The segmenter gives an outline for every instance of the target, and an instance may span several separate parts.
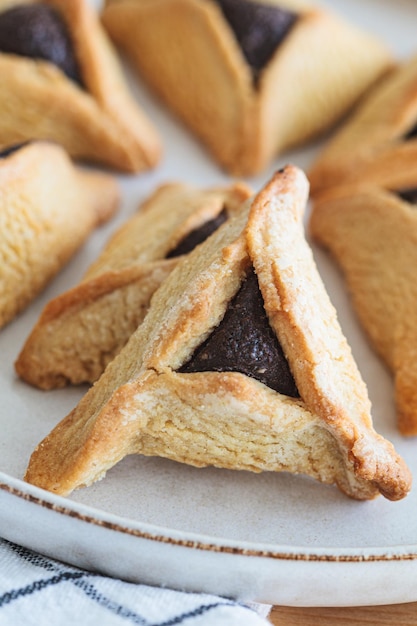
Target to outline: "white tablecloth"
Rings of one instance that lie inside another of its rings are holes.
[[[45,557],[0,538],[0,626],[50,626],[128,626],[132,624],[143,626],[264,626],[269,623],[266,617],[270,607],[256,604],[245,605],[226,598],[205,594],[188,593],[125,582],[76,568]]]

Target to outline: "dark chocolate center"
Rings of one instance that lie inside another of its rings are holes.
[[[417,188],[410,188],[408,189],[398,190],[395,192],[399,197],[405,201],[411,203],[409,204],[417,205]]]
[[[23,142],[22,142],[11,145],[4,149],[0,151],[0,157],[1,159],[6,158],[12,154],[16,152],[31,142],[29,141],[25,141]]]
[[[259,78],[260,73],[269,61],[277,48],[288,34],[298,17],[296,13],[275,5],[262,4],[251,0],[216,0],[222,10],[225,17],[233,30],[245,57],[252,70],[255,84]]]
[[[269,323],[264,307],[263,300],[255,273],[251,271],[234,298],[230,303],[225,315],[218,327],[214,330],[204,343],[197,348],[189,361],[183,365],[179,371],[185,373],[208,371],[231,371],[240,372],[258,380],[278,392],[293,397],[299,397],[299,393],[285,356],[276,336]]]
[[[198,228],[190,232],[184,239],[180,241],[178,245],[166,255],[166,258],[173,258],[191,252],[196,246],[204,241],[224,223],[227,219],[227,213],[224,208],[219,215],[213,219],[208,221]]]
[[[404,137],[405,140],[414,139],[417,137],[417,123],[416,125],[411,128],[411,129]]]
[[[47,60],[55,64],[71,79],[81,85],[83,84],[72,43],[65,23],[57,11],[51,7],[40,3],[30,5],[20,5],[12,8],[0,14],[0,51],[4,53],[10,53],[31,58]]]

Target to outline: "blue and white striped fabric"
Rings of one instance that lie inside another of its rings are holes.
[[[45,624],[57,626],[128,626],[132,625],[147,626],[264,626],[269,623],[265,616],[269,607],[262,605],[247,606],[225,598],[204,594],[187,593],[125,582],[76,568],[45,557],[0,538],[0,626],[41,626]]]

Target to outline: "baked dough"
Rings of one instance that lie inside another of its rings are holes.
[[[25,478],[29,482],[59,494],[68,494],[74,489],[102,478],[108,470],[128,454],[158,455],[200,467],[210,465],[231,469],[285,471],[307,474],[326,483],[336,483],[346,494],[359,499],[374,498],[379,492],[393,500],[404,497],[410,488],[410,472],[391,444],[373,430],[367,392],[319,276],[303,232],[302,218],[309,186],[302,172],[291,165],[279,172],[254,199],[195,250],[183,258],[154,295],[148,314],[127,344],[77,406],[37,447],[30,460]],[[253,266],[271,328],[282,349],[300,397],[290,397],[239,371],[203,371],[185,374],[184,370],[199,346],[223,324],[229,307]]]
[[[59,146],[43,142],[32,142],[10,152],[0,162],[0,328],[27,306],[32,299],[38,294],[84,242],[94,228],[111,217],[118,206],[119,192],[114,178],[107,174],[83,171],[75,167],[64,150]]]
[[[417,435],[417,330],[415,322],[415,313],[417,309],[417,289],[415,277],[415,269],[417,261],[417,176],[410,171],[408,182],[403,179],[401,188],[393,191],[375,185],[353,184],[323,192],[314,204],[310,224],[311,233],[316,242],[328,249],[342,269],[358,316],[374,347],[394,375],[395,391],[399,430],[405,435]],[[404,199],[398,192],[408,189],[408,197],[414,187],[414,204]]]
[[[0,98],[0,147],[32,139],[47,139],[62,144],[72,157],[101,164],[121,171],[134,172],[150,168],[158,162],[160,155],[160,141],[153,126],[130,95],[113,47],[92,8],[83,0],[45,0],[41,3],[27,0],[0,0],[0,20],[5,11],[23,5],[43,4],[55,8],[67,26],[84,84],[84,88],[69,78],[55,65],[47,60],[34,59],[14,54],[0,52],[1,93]]]
[[[27,340],[16,362],[16,371],[25,381],[44,389],[60,387],[70,383],[94,382],[102,373],[106,366],[121,349],[146,315],[152,294],[178,263],[179,254],[192,236],[206,237],[221,218],[233,215],[250,195],[250,189],[242,184],[200,190],[182,183],[170,183],[159,187],[140,208],[111,238],[96,261],[89,269],[80,284],[49,302]]]
[[[406,184],[410,177],[417,181],[417,139],[416,135],[417,115],[417,55],[393,70],[373,88],[341,128],[327,143],[310,170],[308,174],[311,185],[311,193],[315,196],[328,187],[336,186],[350,182],[361,181],[394,188]]]
[[[332,126],[357,100],[362,93],[392,65],[391,54],[382,43],[329,12],[295,0],[267,0],[266,7],[274,6],[295,12],[297,19],[283,41],[261,72],[255,84],[251,70],[234,33],[215,0],[107,0],[102,16],[104,25],[113,40],[131,60],[141,75],[162,99],[204,143],[215,158],[230,173],[241,176],[251,175],[263,170],[275,155],[291,147],[305,143]],[[242,13],[248,10],[246,5],[235,10]],[[256,0],[249,5],[260,5]]]

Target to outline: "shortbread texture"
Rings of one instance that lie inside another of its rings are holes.
[[[21,148],[6,158],[0,160],[0,326],[4,326],[29,304],[34,297],[42,290],[86,240],[94,228],[111,217],[119,205],[119,190],[115,179],[108,174],[83,171],[75,166],[62,147],[44,142],[33,142]]]
[[[109,469],[128,454],[157,455],[199,467],[210,465],[236,470],[283,471],[306,474],[324,482],[337,484],[349,496],[359,499],[373,498],[380,493],[393,500],[405,497],[412,482],[408,469],[391,444],[373,430],[367,392],[314,263],[311,250],[304,237],[303,216],[308,194],[308,184],[303,172],[289,165],[277,174],[254,198],[247,201],[241,211],[180,262],[154,295],[148,314],[127,344],[71,413],[41,442],[32,454],[25,477],[27,481],[56,493],[64,494],[102,478]],[[178,371],[224,317],[227,307],[252,266],[255,270],[269,321],[283,349],[300,394],[300,399],[290,398],[239,372],[212,372],[182,373]]]
[[[313,239],[329,251],[342,270],[356,311],[371,343],[393,374],[395,382],[395,396],[399,429],[403,435],[417,435],[417,330],[415,322],[415,313],[417,305],[417,288],[414,276],[414,267],[417,260],[417,215],[415,206],[402,199],[395,192],[376,185],[357,183],[329,190],[315,201],[310,222],[310,229]],[[410,173],[406,188],[417,187],[417,177]]]
[[[25,343],[16,361],[16,371],[23,380],[42,389],[52,389],[69,384],[92,383],[98,379],[107,365],[120,351],[147,314],[153,294],[179,262],[180,257],[167,258],[169,253],[191,232],[225,211],[229,217],[237,213],[241,205],[252,193],[245,184],[232,184],[228,186],[199,189],[183,183],[168,183],[159,187],[112,236],[97,259],[87,271],[80,284],[61,294],[47,304]]]

